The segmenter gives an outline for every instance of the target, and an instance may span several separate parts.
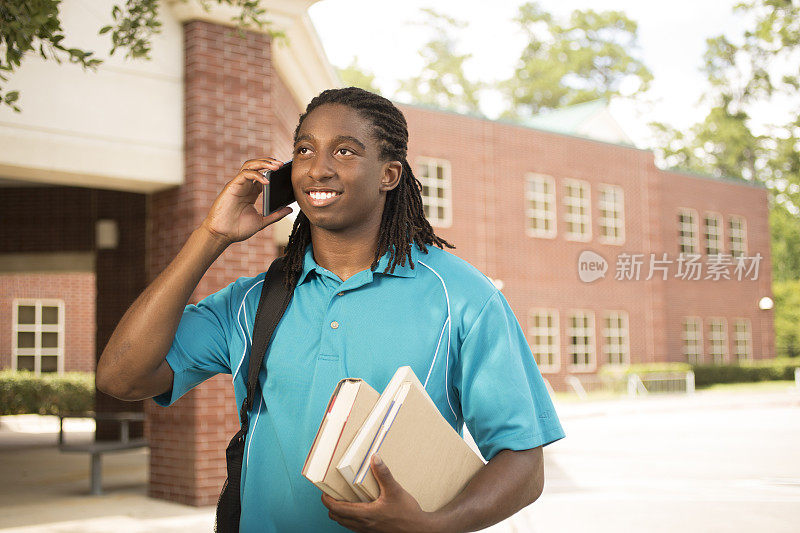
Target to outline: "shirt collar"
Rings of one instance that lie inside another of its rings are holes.
[[[414,268],[412,269],[407,257],[404,265],[397,264],[392,272],[388,272],[384,275],[391,275],[399,277],[416,277],[416,272],[419,268],[418,258],[421,252],[416,244],[412,242],[411,251],[411,256],[414,263]],[[313,246],[309,243],[306,247],[304,256],[303,269],[299,277],[296,285],[298,286],[303,283],[311,271],[316,271],[321,274],[328,271],[316,263],[313,256]],[[370,272],[370,282],[373,274],[383,274],[390,261],[391,251],[387,251],[381,258],[374,272]]]

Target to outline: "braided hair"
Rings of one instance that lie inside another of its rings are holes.
[[[421,193],[421,184],[414,174],[407,160],[408,129],[404,115],[391,101],[377,94],[355,87],[325,90],[310,101],[304,113],[300,115],[294,135],[296,141],[302,123],[311,111],[324,104],[338,104],[347,106],[357,111],[372,123],[372,133],[379,143],[381,159],[385,161],[400,161],[402,165],[401,179],[396,187],[387,193],[379,231],[378,245],[371,269],[375,270],[384,254],[391,252],[390,261],[383,273],[391,273],[398,264],[404,267],[406,256],[412,269],[411,251],[412,241],[427,253],[426,245],[456,247],[435,234],[424,214]],[[305,250],[311,239],[310,221],[301,210],[296,217],[287,245],[284,249],[285,286],[292,291],[302,272]]]

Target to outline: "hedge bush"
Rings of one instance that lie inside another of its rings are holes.
[[[93,373],[74,372],[61,374],[44,374],[38,377],[33,372],[4,370],[0,372],[0,415],[32,414],[53,415],[93,411],[94,405],[95,378]]]
[[[601,367],[599,374],[603,376],[623,378],[631,374],[636,374],[642,376],[653,373],[663,374],[668,373],[694,371],[696,387],[702,387],[718,383],[732,383],[783,380],[794,380],[794,368],[800,368],[800,358],[783,357],[772,359],[745,361],[738,364],[713,364],[691,365],[687,363],[674,362],[668,363],[633,364],[623,368],[616,368],[608,366]]]
[[[698,388],[718,383],[728,383],[751,382],[781,380],[794,380],[794,369],[800,367],[800,358],[776,358],[763,360],[747,361],[737,364],[728,364],[722,365],[716,364],[694,365],[693,370],[695,374],[695,383]]]

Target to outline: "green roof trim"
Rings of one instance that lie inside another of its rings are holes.
[[[672,167],[664,169],[658,169],[664,172],[669,172],[682,175],[688,177],[697,178],[746,186],[767,190],[766,185],[760,182],[753,181],[726,175],[720,176],[716,176],[709,174],[702,173],[677,167]]]
[[[529,126],[573,135],[577,135],[578,127],[593,116],[607,108],[608,104],[608,100],[604,98],[599,99],[572,105],[561,108],[545,111],[531,117],[525,118],[521,120],[522,123]]]

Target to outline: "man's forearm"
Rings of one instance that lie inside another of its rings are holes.
[[[485,465],[455,499],[432,515],[440,531],[452,532],[474,531],[488,527],[510,516],[519,510],[535,501],[541,495],[544,479],[542,447],[520,451],[502,450]]]
[[[165,357],[170,347],[186,303],[205,272],[228,245],[202,225],[193,232],[176,257],[143,292],[133,303],[123,316],[104,349],[97,367],[97,384],[101,390],[117,397],[128,400],[146,398],[165,391],[171,383],[171,370],[165,367]]]

